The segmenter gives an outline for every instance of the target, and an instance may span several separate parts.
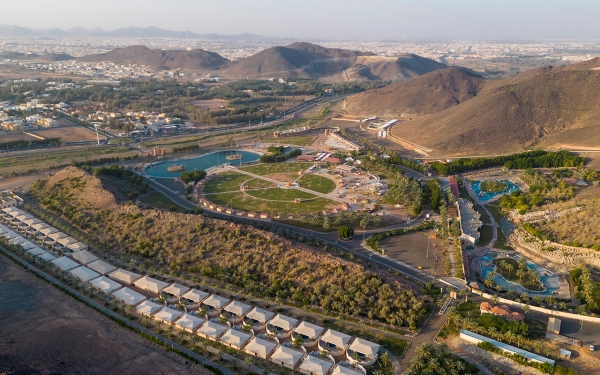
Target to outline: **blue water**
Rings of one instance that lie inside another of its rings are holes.
[[[511,283],[509,282],[497,273],[493,278],[494,282],[501,286],[506,290],[513,290],[519,294],[525,293],[541,296],[557,296],[552,292],[558,292],[560,288],[560,284],[558,276],[534,263],[526,262],[527,267],[536,271],[540,277],[540,279],[547,291],[539,292],[529,291],[517,284]],[[490,272],[494,272],[494,265],[490,262],[499,256],[499,253],[492,251],[488,251],[482,257],[480,261],[482,274],[482,279],[485,280]],[[516,255],[510,255],[511,258],[518,260],[520,256]]]
[[[166,169],[172,165],[176,165],[185,164],[187,172],[197,170],[206,170],[212,167],[224,164],[240,165],[240,160],[227,160],[225,156],[238,153],[242,155],[241,163],[246,163],[258,161],[260,155],[254,152],[242,151],[221,151],[213,153],[204,155],[189,159],[171,160],[164,161],[145,168],[145,171],[147,175],[158,177],[179,177],[182,172],[170,172]]]
[[[475,181],[470,184],[473,190],[478,197],[479,200],[485,202],[490,200],[498,196],[511,193],[521,189],[512,182],[513,181],[507,180],[500,180],[508,185],[507,189],[501,192],[495,193],[481,193],[480,185],[482,181]]]

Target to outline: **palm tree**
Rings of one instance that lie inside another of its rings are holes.
[[[366,324],[364,320],[365,319],[361,319],[358,323],[360,330],[361,334],[365,334]]]
[[[523,310],[525,314],[528,314],[530,310],[530,306],[526,304],[522,306]]]
[[[498,334],[498,329],[495,327],[493,326],[488,329],[489,332],[493,339],[494,337],[495,339],[497,332]]]
[[[387,351],[385,352],[379,356],[379,360],[381,363],[382,367],[386,368],[391,362],[391,360]]]
[[[497,304],[499,299],[498,295],[496,294],[495,293],[492,297],[492,302],[495,304]]]

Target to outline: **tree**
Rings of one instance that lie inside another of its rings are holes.
[[[338,228],[338,237],[341,239],[349,239],[353,237],[354,233],[354,229],[348,226],[344,225]]]
[[[382,367],[388,367],[388,366],[391,362],[390,356],[389,355],[387,351],[385,352],[379,356],[379,360],[381,364]]]
[[[325,216],[323,219],[323,229],[327,230],[329,229],[331,225],[330,221],[330,217],[329,216]]]

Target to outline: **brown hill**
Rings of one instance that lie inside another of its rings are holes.
[[[112,62],[116,64],[136,64],[150,66],[159,69],[175,69],[198,70],[217,69],[227,64],[230,61],[216,53],[198,49],[189,51],[175,50],[162,50],[150,49],[144,46],[131,46],[124,48],[119,48],[106,53],[89,55],[81,57],[77,60],[84,62],[98,62],[105,61]]]
[[[34,58],[33,61],[44,62],[49,62],[64,61],[76,59],[72,56],[64,53],[49,53],[47,54],[41,55]]]
[[[438,69],[442,69],[448,66],[427,58],[412,54],[403,55],[390,57],[386,56],[362,56],[358,57],[355,65],[342,73],[336,78],[342,81],[365,80],[384,80],[399,81],[425,74]]]
[[[347,98],[343,107],[348,113],[358,115],[374,115],[416,117],[436,113],[447,108],[457,105],[476,96],[485,80],[479,76],[456,67],[439,69],[421,76],[392,84],[382,88],[369,91]]]
[[[364,52],[341,49],[327,48],[314,44],[299,42],[284,47],[282,46],[272,47],[249,57],[232,62],[228,68],[223,70],[222,74],[228,77],[236,78],[283,77],[316,78],[337,74],[351,67],[359,56],[368,55],[374,55],[370,52]]]
[[[566,67],[547,67],[533,70],[518,76],[504,80],[486,82],[473,98],[429,116],[406,122],[393,127],[392,135],[434,150],[432,155],[465,154],[490,154],[521,150],[532,147],[597,146],[600,142],[600,70],[595,69],[600,66],[599,58]]]

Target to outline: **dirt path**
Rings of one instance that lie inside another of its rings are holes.
[[[85,373],[104,374],[213,374],[199,365],[186,365],[183,358],[162,348],[123,328],[88,307],[77,302],[45,282],[38,279],[2,256],[0,257],[0,372],[25,374],[42,373],[81,374]]]

